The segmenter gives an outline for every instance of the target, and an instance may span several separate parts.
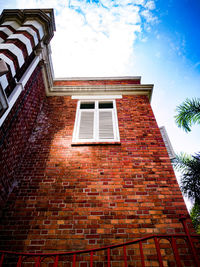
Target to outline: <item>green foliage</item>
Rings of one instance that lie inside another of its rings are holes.
[[[175,169],[181,172],[181,181],[180,179],[181,186],[181,190],[183,194],[196,203],[200,205],[200,153],[195,155],[196,156],[190,156],[186,154],[182,153],[178,155],[177,155],[175,160],[173,163]]]
[[[190,213],[191,219],[196,230],[199,235],[200,233],[200,205],[196,204],[194,204],[194,206],[192,208]]]
[[[200,124],[200,100],[199,98],[195,98],[193,99],[186,99],[182,104],[177,107],[176,112],[177,110],[177,115],[175,115],[175,119],[178,126],[178,127],[182,128],[187,132],[191,131],[191,126],[196,123]]]
[[[196,228],[198,234],[200,234],[200,152],[194,156],[191,156],[184,153],[177,155],[175,160],[173,161],[173,165],[175,169],[181,172],[181,176],[180,185],[182,193],[195,203],[191,211],[190,215],[195,228]],[[177,107],[176,112],[177,110],[177,115],[175,115],[176,122],[178,127],[182,128],[187,132],[191,132],[191,126],[196,123],[200,124],[200,99],[193,98],[195,99],[186,99],[182,104]]]
[[[200,235],[200,153],[199,153],[194,156],[187,155],[186,153],[182,153],[178,155],[177,155],[175,160],[173,161],[173,165],[175,169],[181,172],[181,177],[180,184],[181,190],[185,196],[186,196],[195,203],[191,211],[190,215],[195,228],[198,234],[199,233]]]
[[[172,162],[175,169],[176,170],[182,172],[182,173],[187,170],[187,167],[189,163],[192,159],[192,156],[187,154],[183,152],[180,152],[182,153],[176,155],[176,158],[172,161],[174,162]]]

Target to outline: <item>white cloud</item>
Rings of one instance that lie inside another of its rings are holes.
[[[56,77],[85,76],[103,76],[130,75],[132,60],[132,56],[134,49],[134,44],[137,38],[138,33],[142,33],[143,28],[142,22],[145,17],[146,24],[154,22],[154,16],[149,10],[153,9],[154,3],[152,0],[147,2],[142,0],[133,1],[131,0],[123,0],[109,1],[111,0],[91,1],[89,3],[85,0],[62,0],[58,1],[52,0],[17,0],[17,8],[44,8],[51,7],[55,9],[56,31],[55,35],[52,41],[52,54],[55,73]]]
[[[150,10],[154,10],[155,9],[155,5],[154,1],[150,0],[151,1],[147,1],[147,3],[145,5],[146,8]]]
[[[153,13],[147,9],[146,9],[142,11],[141,14],[145,19],[147,23],[153,23],[157,22],[157,18],[153,15]]]

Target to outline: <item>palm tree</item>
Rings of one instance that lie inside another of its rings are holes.
[[[175,115],[175,119],[178,126],[178,127],[182,128],[187,132],[191,131],[191,126],[196,123],[200,124],[200,100],[199,98],[189,99],[187,98],[182,104],[177,107],[176,112],[177,110],[177,115]]]
[[[191,219],[195,228],[196,229],[198,234],[200,234],[200,205],[196,204],[194,204],[194,206],[192,208],[190,213]]]
[[[199,153],[194,156],[192,156],[182,153],[178,155],[177,154],[176,158],[173,163],[175,169],[181,172],[180,186],[182,193],[195,203],[194,204],[191,210],[190,215],[195,228],[196,228],[198,234],[199,232],[200,234],[200,153]]]
[[[199,234],[200,232],[200,152],[194,156],[190,156],[183,153],[177,155],[175,160],[173,164],[176,169],[182,172],[180,183],[181,190],[185,196],[192,200],[194,204],[191,210],[190,214],[193,224]],[[177,114],[175,117],[178,127],[183,128],[187,132],[191,132],[191,126],[196,123],[200,124],[200,99],[195,98],[193,99],[187,99],[180,105],[176,108]]]
[[[192,156],[182,153],[178,155],[177,155],[175,160],[173,164],[176,170],[180,171],[181,173],[181,178],[180,182],[181,186],[181,190],[185,196],[186,196],[194,202],[200,205],[200,153],[199,153],[194,156]]]

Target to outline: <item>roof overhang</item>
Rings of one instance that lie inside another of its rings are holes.
[[[126,76],[124,77],[100,77],[68,78],[54,79],[53,84],[47,92],[47,96],[60,96],[83,95],[116,95],[145,95],[151,100],[152,93],[154,84],[140,84],[141,76]]]
[[[53,9],[4,9],[0,17],[0,23],[2,23],[9,20],[18,22],[19,25],[21,25],[28,19],[38,20],[42,24],[44,28],[44,32],[43,43],[35,52],[41,55],[41,62],[46,92],[47,96],[61,96],[84,95],[126,95],[146,95],[150,101],[152,94],[153,88],[153,84],[141,84],[141,77],[139,76],[108,77],[88,77],[66,78],[54,78],[53,67],[51,59],[51,51],[49,43],[52,37],[55,30],[55,22]]]

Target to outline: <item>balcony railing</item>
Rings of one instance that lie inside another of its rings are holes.
[[[90,267],[99,266],[126,266],[124,267],[133,266],[162,266],[160,267],[169,266],[175,266],[179,267],[184,266],[190,266],[200,267],[200,235],[191,235],[188,230],[185,218],[180,218],[184,228],[185,234],[157,235],[151,235],[125,243],[112,245],[104,247],[85,250],[65,252],[47,253],[22,253],[6,251],[0,251],[0,266],[15,266],[19,267],[26,266],[32,266],[36,267],[47,266],[51,266],[55,267],[62,266],[70,266],[74,267],[79,266],[86,266]],[[147,249],[149,244],[155,247],[155,255],[149,255],[152,257],[146,257],[145,252],[151,249]],[[129,249],[132,245],[136,245],[138,254],[134,256],[130,254],[134,254],[133,249]],[[101,261],[96,261],[98,252],[103,252],[97,258]],[[67,258],[67,264],[62,265],[62,264]],[[120,250],[122,253],[116,253],[116,249]],[[170,256],[169,249],[172,251]],[[168,262],[169,257],[171,263]],[[166,253],[167,249],[169,253]],[[135,261],[136,265],[133,265]]]

